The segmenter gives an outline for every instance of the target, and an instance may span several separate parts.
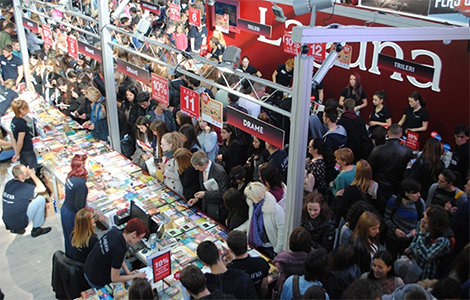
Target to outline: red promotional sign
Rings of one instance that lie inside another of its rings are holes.
[[[416,151],[419,149],[419,134],[411,131],[408,131],[407,134],[406,143],[405,145]]]
[[[301,45],[300,43],[293,42],[291,38],[291,32],[285,32],[283,38],[283,52],[289,54],[293,55],[297,55],[300,53],[300,49]]]
[[[200,10],[195,8],[189,7],[189,25],[199,27],[201,24],[201,12]]]
[[[53,41],[51,28],[49,26],[43,25],[42,26],[42,37],[44,41],[44,43],[52,47],[53,45]]]
[[[307,54],[307,55],[312,56],[315,60],[316,61],[321,63],[325,60],[326,54],[326,43],[318,43],[313,44],[309,44],[309,51]]]
[[[180,22],[180,7],[178,4],[170,3],[169,6],[169,19],[173,21]]]
[[[198,119],[200,115],[200,97],[198,93],[183,86],[180,86],[180,105],[182,112],[186,113],[188,115],[193,118]]]
[[[148,259],[151,260],[152,265],[151,263],[153,274],[154,282],[156,282],[170,275],[171,275],[171,265],[170,250],[166,250],[165,252],[161,252],[157,253],[155,257],[152,257]]]
[[[168,80],[154,73],[151,74],[152,92],[152,98],[164,104],[168,105],[169,103],[169,95]]]
[[[72,36],[67,36],[68,51],[68,55],[77,60],[78,58],[78,46],[76,38]]]

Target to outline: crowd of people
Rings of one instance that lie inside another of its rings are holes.
[[[420,286],[427,285],[436,299],[469,298],[469,266],[469,128],[464,124],[454,129],[456,147],[449,165],[444,166],[442,144],[433,137],[427,139],[421,152],[415,153],[401,142],[407,132],[427,132],[429,119],[424,100],[418,92],[412,92],[402,118],[393,122],[389,110],[385,105],[386,91],[378,91],[372,96],[373,111],[369,117],[360,113],[369,104],[359,73],[353,72],[338,99],[323,99],[322,84],[311,92],[325,106],[324,111],[310,115],[309,140],[305,168],[305,197],[294,201],[303,201],[301,227],[285,233],[285,205],[294,199],[286,199],[288,152],[225,123],[219,128],[203,120],[195,121],[180,111],[180,86],[207,93],[226,107],[230,106],[276,126],[285,127],[286,120],[254,103],[177,72],[171,75],[167,68],[115,47],[114,58],[123,59],[169,80],[169,105],[153,100],[148,86],[118,71],[114,76],[120,128],[108,128],[106,93],[101,63],[80,54],[76,61],[59,47],[50,47],[34,33],[27,31],[30,59],[31,80],[37,93],[92,132],[96,139],[107,141],[110,130],[119,130],[123,154],[187,200],[189,206],[195,206],[228,228],[227,243],[233,254],[233,259],[227,266],[213,242],[202,242],[196,251],[200,260],[211,269],[211,274],[203,274],[196,266],[186,266],[181,273],[181,282],[191,296],[197,299],[262,299],[268,296],[267,278],[269,267],[265,260],[252,257],[247,253],[247,242],[271,259],[278,268],[279,276],[272,294],[272,299],[335,299],[339,297],[350,299],[389,297],[412,299],[430,299],[431,295]],[[143,273],[131,271],[124,261],[126,243],[136,244],[149,231],[137,218],[129,221],[123,233],[113,228],[98,240],[93,227],[92,215],[86,208],[87,191],[87,154],[75,154],[65,186],[65,199],[61,212],[66,256],[84,263],[85,277],[91,287],[100,288],[111,282],[136,279],[130,289],[141,289],[140,295],[148,295]],[[3,114],[10,106],[15,114],[12,124],[13,160],[22,162],[13,169],[14,179],[6,184],[3,199],[3,221],[13,234],[23,234],[29,222],[33,222],[32,237],[48,233],[50,228],[40,228],[45,218],[38,210],[45,198],[34,195],[45,188],[35,175],[37,162],[25,117],[29,110],[27,102],[19,99],[15,87],[24,80],[21,53],[11,34],[15,27],[10,15],[5,17],[0,34],[2,85],[6,93],[0,107]],[[121,17],[111,14],[113,24],[132,33],[143,17],[152,23],[148,36],[174,48],[220,61],[226,45],[222,33],[215,31],[209,39],[205,19],[205,1],[196,1],[181,1],[181,22],[169,21],[167,5],[170,1],[160,1],[161,15],[142,12],[135,1],[130,1]],[[292,104],[289,99],[259,83],[248,84],[232,73],[222,80],[217,69],[205,65],[196,71],[204,77],[256,98],[267,97],[270,102],[288,110]],[[113,42],[146,53],[157,53],[160,60],[194,71],[191,62],[162,47],[144,43],[133,36],[113,31]],[[292,83],[293,58],[273,70],[272,81],[289,87]],[[404,254],[423,271],[413,280],[404,277],[403,270],[393,270]],[[201,10],[201,27],[188,25],[188,9],[190,5]],[[245,55],[241,62],[241,69],[249,74],[262,76]],[[84,42],[93,44],[93,39],[71,29],[69,34]],[[97,24],[84,24],[80,18],[72,18],[73,25],[93,30]],[[289,251],[285,251],[284,235],[289,235]],[[92,9],[86,5],[83,10],[92,15]],[[111,11],[117,8],[110,0]]]

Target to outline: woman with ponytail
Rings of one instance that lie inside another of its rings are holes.
[[[37,161],[33,146],[31,133],[26,121],[25,116],[30,112],[28,103],[24,100],[16,100],[11,103],[11,107],[15,114],[15,116],[12,120],[11,124],[12,138],[12,143],[15,153],[12,159],[12,162],[20,161],[20,163],[30,168],[37,168]]]

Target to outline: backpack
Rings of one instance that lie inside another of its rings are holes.
[[[299,280],[300,276],[298,275],[294,275],[293,280],[292,288],[293,294],[293,298],[291,299],[300,299],[302,298],[302,294],[300,292]]]

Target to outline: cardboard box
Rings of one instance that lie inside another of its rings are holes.
[[[55,215],[54,203],[52,202],[46,202],[45,217],[50,217]]]

